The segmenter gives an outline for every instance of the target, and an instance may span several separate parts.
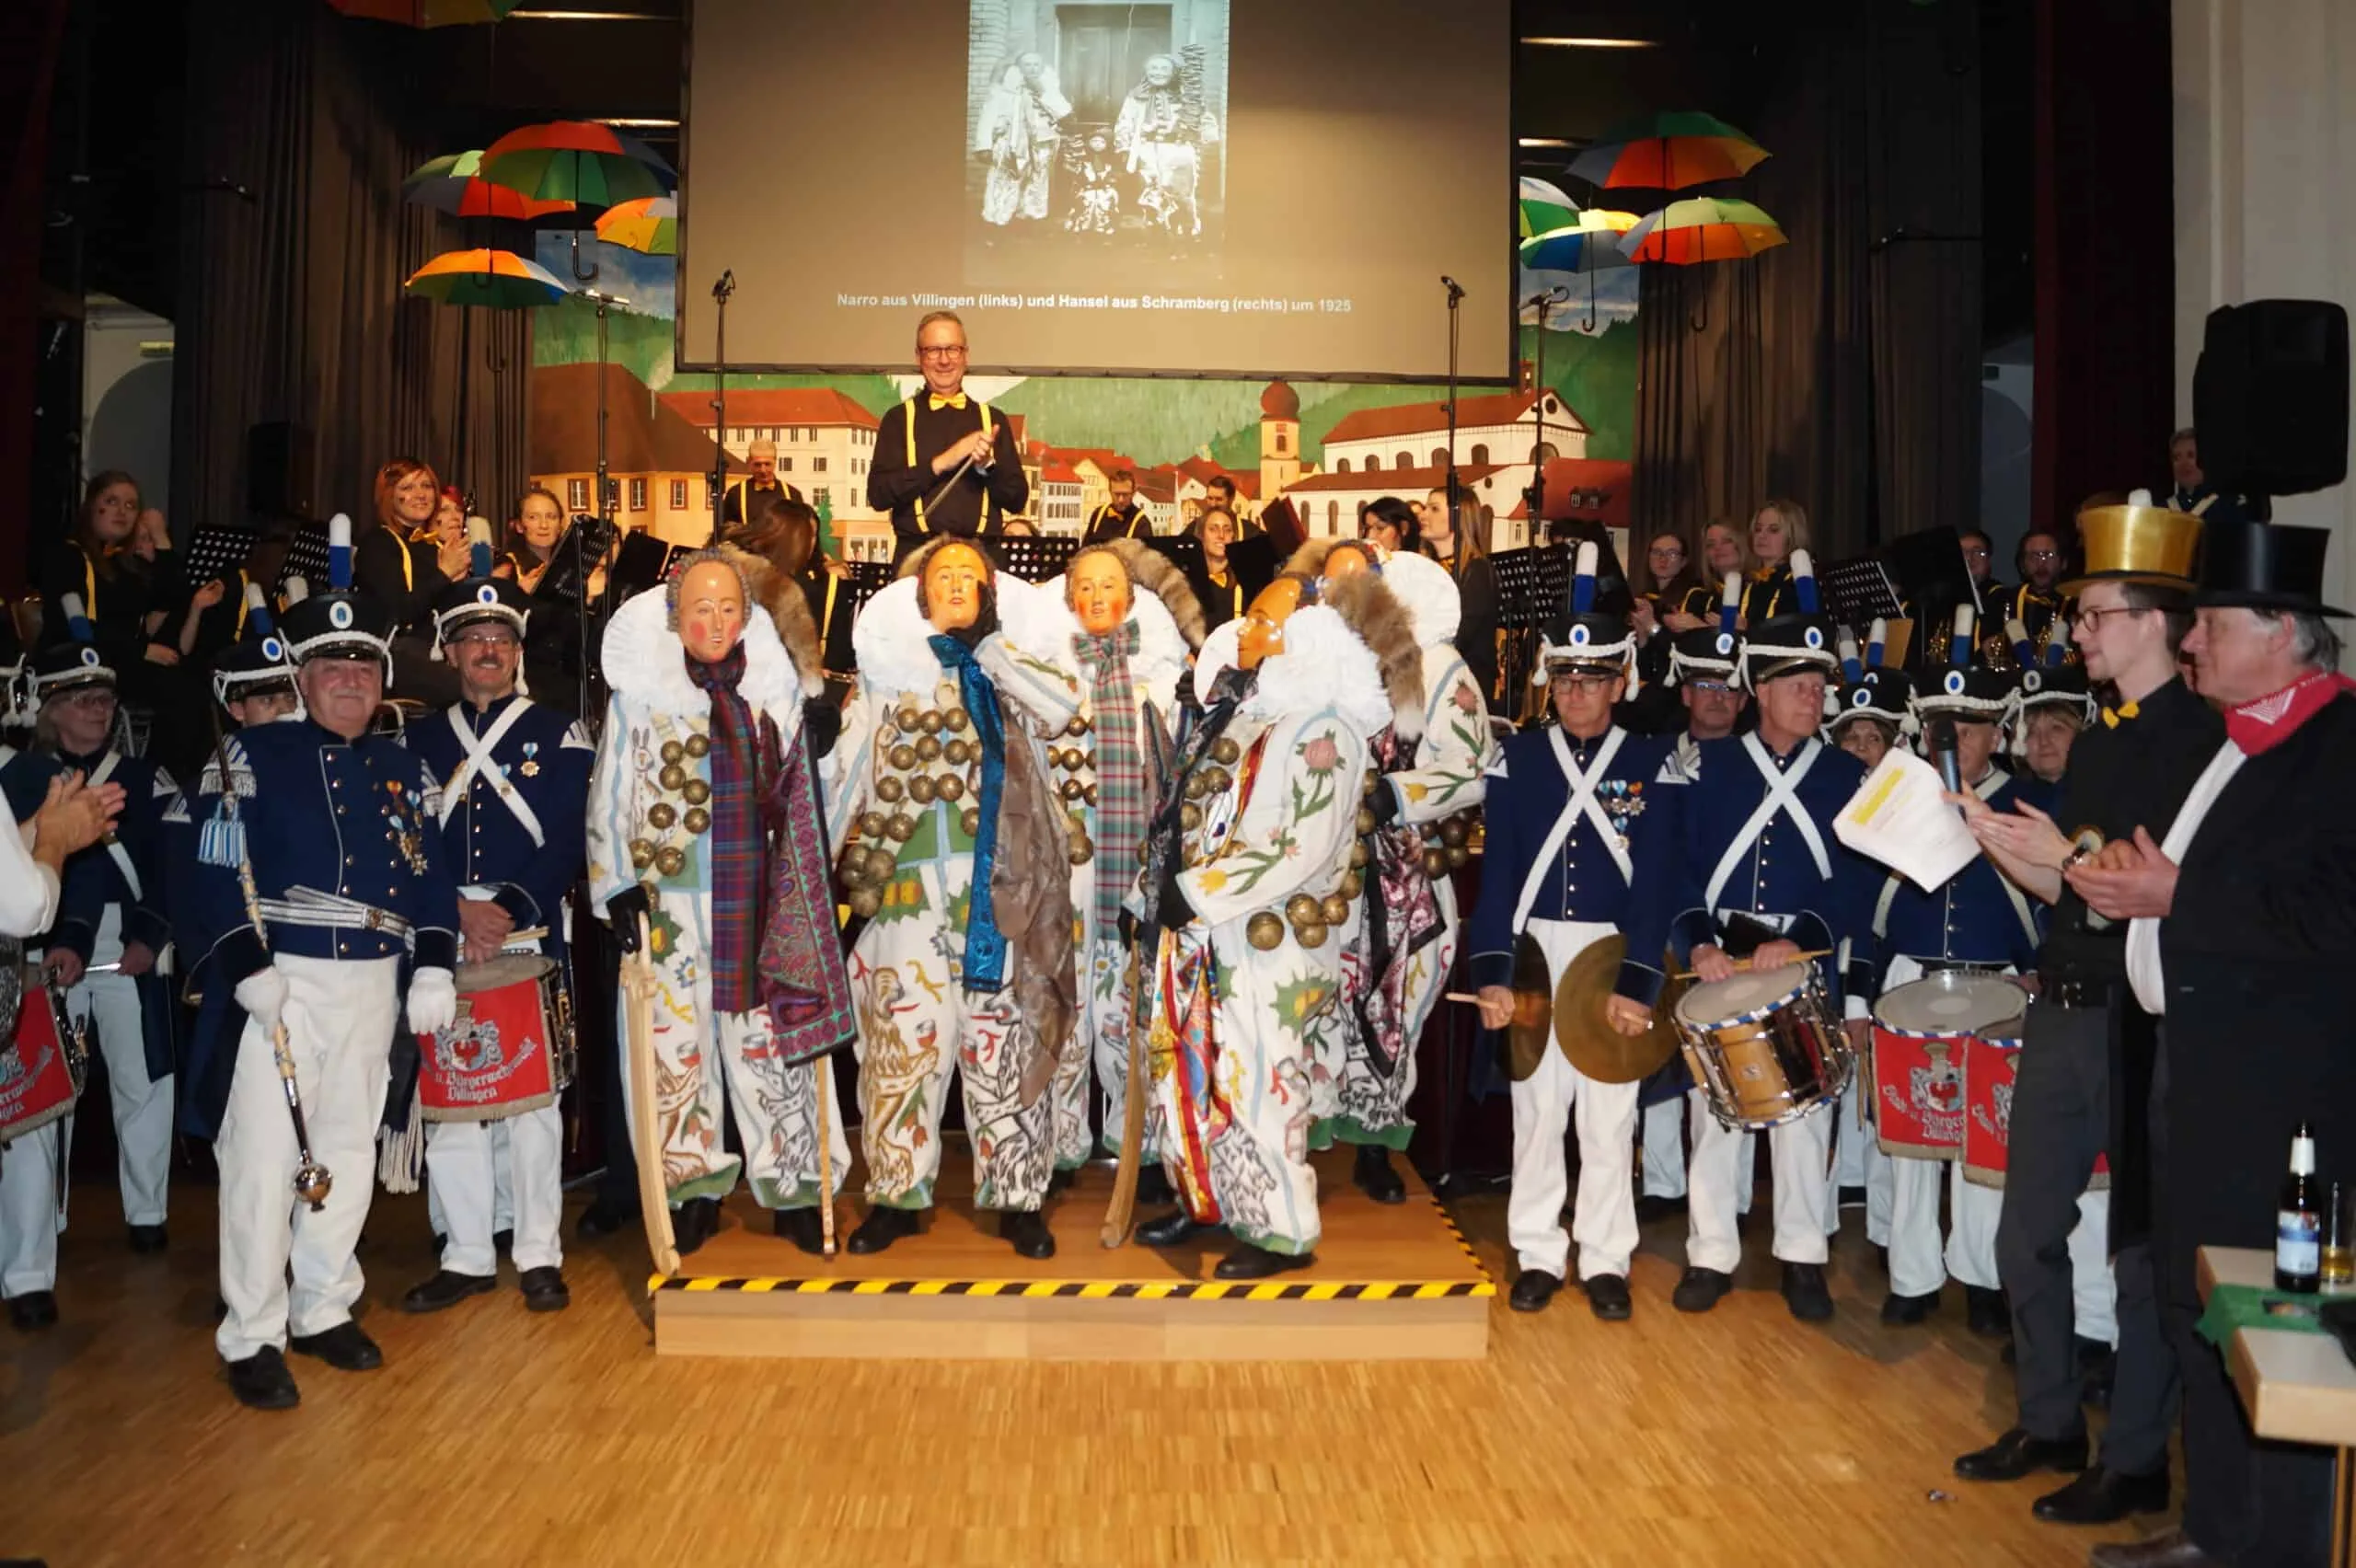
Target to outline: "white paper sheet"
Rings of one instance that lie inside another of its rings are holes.
[[[1957,808],[1943,801],[1945,786],[1935,767],[1904,750],[1891,749],[1834,820],[1835,834],[1844,845],[1895,870],[1926,892],[1937,890],[1980,856],[1980,847]]]

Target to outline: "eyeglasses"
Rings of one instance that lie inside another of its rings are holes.
[[[1656,546],[1648,548],[1647,554],[1650,559],[1675,558],[1681,559],[1685,553],[1682,548],[1678,546]]]
[[[966,345],[920,346],[918,351],[918,358],[925,358],[953,360],[965,357],[967,351]]]
[[[2074,617],[2076,625],[2099,632],[2101,622],[2106,618],[2121,615],[2131,616],[2150,612],[2147,606],[2122,605],[2115,606],[2088,608],[2081,607]]]
[[[1589,690],[1607,686],[1623,678],[1621,674],[1575,671],[1553,672],[1550,680],[1556,686],[1567,685],[1581,690]]]
[[[2024,551],[2024,560],[2055,562],[2061,559],[2061,552],[2056,549],[2042,549]]]
[[[1982,546],[1975,547],[1969,546],[1964,546],[1962,552],[1966,557],[1987,558],[1992,554],[1990,547]]]

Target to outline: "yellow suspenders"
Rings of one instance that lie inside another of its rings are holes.
[[[912,470],[917,467],[918,458],[914,430],[914,424],[918,398],[911,396],[902,406],[907,462]],[[994,440],[993,414],[987,404],[976,397],[972,401],[979,412],[981,432]],[[920,533],[930,532],[925,521],[925,502],[920,491],[913,502],[914,516]],[[991,504],[986,496],[981,519],[976,523],[987,522]]]

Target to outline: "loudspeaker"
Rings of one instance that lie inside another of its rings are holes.
[[[316,436],[307,427],[283,421],[251,425],[248,438],[248,506],[252,514],[262,519],[316,519]]]
[[[2228,493],[2275,496],[2309,492],[2339,484],[2346,478],[2349,417],[2349,329],[2346,309],[2334,303],[2304,300],[2261,300],[2217,309],[2209,316],[2194,383],[2194,413],[2201,467],[2211,487]]]

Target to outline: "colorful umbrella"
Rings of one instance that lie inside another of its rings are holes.
[[[523,0],[329,0],[336,9],[347,16],[390,22],[419,28],[496,22],[516,8]]]
[[[1524,239],[1576,222],[1580,208],[1568,195],[1548,181],[1525,175],[1519,179],[1518,223],[1519,236]]]
[[[569,201],[539,201],[480,177],[481,151],[469,151],[432,160],[409,175],[402,185],[407,201],[461,217],[489,217],[528,220],[573,211],[574,203]]]
[[[547,306],[564,298],[572,292],[555,276],[531,261],[504,250],[485,248],[446,252],[427,262],[405,284],[407,292],[453,305],[508,308]]]
[[[1747,258],[1786,242],[1786,237],[1772,216],[1749,202],[1730,199],[1695,198],[1675,202],[1646,217],[1622,238],[1622,248],[1632,260],[1683,264]]]
[[[670,197],[647,197],[627,202],[608,209],[595,224],[600,240],[649,255],[670,256],[677,255],[676,199]]]
[[[593,121],[558,121],[522,128],[500,138],[482,153],[480,176],[538,200],[567,200],[587,206],[610,207],[637,198],[668,194],[676,181],[672,167],[643,143]]]
[[[1697,111],[1671,111],[1615,127],[1572,162],[1567,172],[1600,188],[1631,187],[1673,190],[1703,182],[1741,177],[1769,154],[1741,132],[1710,115]]]
[[[1632,259],[1620,249],[1620,238],[1640,221],[1634,213],[1590,208],[1577,213],[1574,223],[1522,240],[1519,248],[1522,266],[1540,271],[1588,272],[1632,264]]]

